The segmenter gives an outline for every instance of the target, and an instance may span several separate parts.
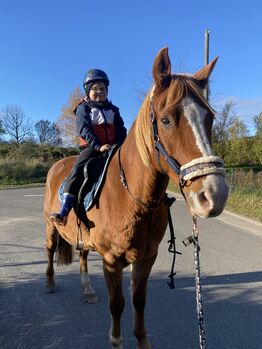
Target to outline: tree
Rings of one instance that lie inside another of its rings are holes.
[[[0,121],[0,138],[1,140],[1,136],[5,133],[5,131],[3,127],[1,119]]]
[[[25,114],[22,109],[22,108],[16,105],[11,105],[1,110],[0,115],[0,119],[6,133],[15,143],[19,144],[28,138],[32,137],[33,131],[33,125],[29,118]]]
[[[43,144],[48,144],[56,146],[58,146],[62,145],[62,142],[61,133],[56,123],[51,123],[50,121],[46,120],[39,120],[35,125],[35,129],[40,143]]]
[[[238,139],[249,136],[248,135],[248,130],[246,124],[237,117],[235,117],[235,118],[232,122],[231,126],[228,129],[229,138],[232,139]]]
[[[79,103],[84,97],[79,88],[76,88],[72,93],[70,96],[67,104],[63,106],[61,110],[62,112],[57,121],[57,125],[61,133],[61,135],[65,144],[70,145],[78,145],[79,143],[77,135],[76,124],[76,119],[74,111],[77,106]]]
[[[236,120],[236,116],[234,112],[233,113],[234,102],[230,100],[227,100],[221,112],[219,112],[216,116],[213,129],[213,145],[215,152],[223,158],[225,158],[225,157],[228,152],[228,148],[226,145],[230,138],[230,134],[229,130],[232,126]]]
[[[231,126],[228,129],[229,138],[228,147],[229,151],[225,157],[225,162],[229,164],[235,165],[240,164],[246,164],[251,162],[250,155],[251,142],[248,136],[248,130],[246,124],[237,117],[236,116]]]
[[[256,130],[254,138],[253,146],[252,150],[252,154],[255,162],[259,164],[262,164],[262,111],[259,115],[255,116],[253,120],[255,125],[255,130]]]
[[[236,118],[236,116],[234,112],[233,113],[234,102],[230,100],[227,100],[221,112],[219,112],[216,116],[214,125],[213,130],[213,137],[215,141],[220,142],[224,142],[228,140],[229,138],[229,129],[233,124]]]
[[[261,135],[262,137],[262,111],[261,113],[254,117],[253,120],[253,121],[255,125],[256,135]]]

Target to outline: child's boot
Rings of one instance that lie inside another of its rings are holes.
[[[76,198],[74,195],[68,193],[64,193],[63,196],[62,201],[62,205],[61,209],[59,213],[53,213],[49,216],[50,220],[60,225],[66,226],[69,213],[73,206],[75,202]]]

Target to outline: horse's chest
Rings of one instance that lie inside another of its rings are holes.
[[[159,243],[162,239],[165,229],[165,223],[163,226],[163,221],[165,221],[165,217],[157,215],[157,219],[151,215],[130,215],[127,211],[125,214],[118,216],[117,220],[113,213],[111,223],[106,219],[103,220],[103,227],[102,227],[94,233],[97,244],[101,245],[99,249],[103,250],[102,255],[106,255],[111,259],[124,258],[128,263],[132,263],[145,257],[156,254]]]

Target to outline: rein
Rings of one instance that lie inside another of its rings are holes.
[[[173,255],[171,270],[170,274],[167,276],[171,279],[167,283],[170,288],[173,289],[175,288],[174,277],[176,274],[175,270],[174,272],[176,258],[176,254],[182,255],[182,253],[177,251],[176,248],[176,241],[175,243],[176,236],[175,238],[173,223],[171,214],[170,209],[172,205],[176,200],[176,198],[174,197],[169,197],[166,193],[165,198],[165,205],[168,211],[168,219],[170,234],[170,240],[166,241],[169,243],[168,252],[172,253]]]
[[[158,207],[165,197],[164,197],[157,203],[158,202],[145,203],[139,199],[135,197],[129,189],[128,185],[123,168],[122,169],[120,154],[121,150],[121,146],[118,151],[118,159],[119,163],[120,175],[121,182],[123,186],[127,191],[136,203],[143,207],[143,208],[153,210]]]

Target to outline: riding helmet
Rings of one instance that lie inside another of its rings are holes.
[[[99,69],[90,69],[85,75],[84,77],[83,84],[84,89],[86,90],[86,86],[88,83],[89,87],[91,84],[89,83],[93,83],[92,84],[97,81],[103,81],[108,88],[109,84],[109,80],[107,74],[103,71]]]

